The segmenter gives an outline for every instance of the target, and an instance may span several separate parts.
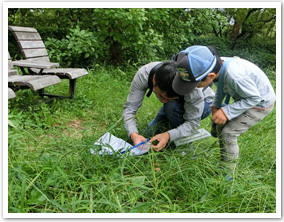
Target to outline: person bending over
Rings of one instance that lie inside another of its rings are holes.
[[[266,74],[257,66],[249,61],[240,58],[236,58],[227,63],[224,71],[223,80],[223,88],[219,88],[218,84],[221,80],[220,73],[223,64],[230,58],[226,57],[219,57],[213,47],[200,46],[198,45],[189,47],[178,55],[177,65],[181,71],[176,75],[172,85],[174,90],[181,95],[185,95],[189,92],[199,88],[208,86],[214,81],[217,85],[217,89],[212,106],[212,119],[217,125],[217,135],[219,139],[219,143],[221,154],[221,159],[229,164],[229,174],[233,175],[236,166],[236,162],[239,157],[239,147],[237,139],[243,133],[259,122],[273,110],[275,99],[275,92]],[[218,90],[222,90],[223,95],[229,94],[235,100],[230,104],[220,108],[217,105],[219,101],[218,94]]]
[[[132,140],[134,145],[146,140],[145,135],[141,135],[138,131],[136,121],[136,112],[142,105],[142,103],[150,82],[153,85],[151,89],[158,99],[163,105],[152,122],[147,129],[147,136],[152,135],[150,142],[158,141],[158,144],[152,146],[154,150],[159,151],[166,147],[167,143],[172,141],[181,137],[189,136],[195,132],[200,125],[200,121],[211,114],[211,106],[214,95],[214,91],[210,87],[193,89],[191,92],[185,95],[181,95],[175,92],[172,87],[172,83],[175,77],[179,72],[176,61],[169,60],[165,62],[152,62],[141,67],[135,75],[131,84],[130,92],[124,105],[123,115],[124,125],[128,133],[128,135]],[[151,70],[158,65],[158,67],[152,77],[150,76]],[[163,131],[163,126],[167,125],[171,126],[167,130]]]

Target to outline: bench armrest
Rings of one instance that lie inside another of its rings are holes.
[[[59,63],[52,63],[38,62],[34,62],[26,60],[19,60],[17,61],[12,61],[12,62],[14,66],[30,68],[47,69],[55,68],[59,66]]]

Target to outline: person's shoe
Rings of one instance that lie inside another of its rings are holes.
[[[232,182],[233,180],[234,179],[230,176],[226,176],[225,179],[226,177],[226,182]]]
[[[221,166],[219,166],[218,168],[218,172],[216,169],[216,174],[220,175],[222,178],[221,180],[227,182],[231,182],[233,181],[233,177],[231,172],[227,173],[223,172],[226,171],[228,172],[229,170],[229,168],[225,167],[225,168]],[[221,181],[218,182],[221,183]]]
[[[228,174],[224,175],[226,176],[220,176],[223,177],[219,180],[219,184],[222,182],[229,182],[227,183],[232,182],[233,182],[233,178],[230,173]]]
[[[228,174],[224,177],[224,178],[226,182],[232,182],[233,180],[233,178],[230,173]]]

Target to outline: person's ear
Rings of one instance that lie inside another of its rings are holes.
[[[216,74],[212,72],[208,74],[207,77],[208,78],[211,80],[214,80],[216,76]]]
[[[206,77],[208,80],[209,78],[211,82],[211,79],[213,81],[215,79],[216,75],[214,72],[210,72]]]

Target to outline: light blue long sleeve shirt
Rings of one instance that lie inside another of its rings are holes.
[[[254,64],[244,59],[236,58],[228,64],[224,72],[223,95],[230,94],[234,101],[233,103],[221,108],[223,111],[229,120],[230,120],[240,115],[247,110],[252,108],[261,109],[265,109],[270,106],[274,103],[276,98],[274,90],[268,78],[264,72],[258,67]],[[212,105],[217,107],[218,99],[218,86],[217,89],[214,100]],[[221,57],[222,60],[226,61],[229,58]]]

